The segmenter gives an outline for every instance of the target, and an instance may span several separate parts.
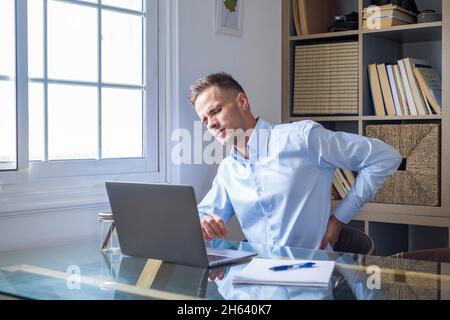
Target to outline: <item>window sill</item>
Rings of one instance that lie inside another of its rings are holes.
[[[156,183],[164,181],[164,176],[157,172],[155,173],[150,172],[146,173],[140,173],[105,175],[85,176],[39,179],[34,179],[25,183],[4,184],[1,177],[5,174],[0,175],[0,216],[8,216],[27,215],[36,213],[40,214],[57,210],[62,211],[66,209],[70,209],[92,207],[109,206],[109,203],[105,187],[105,181],[128,181],[148,183]]]

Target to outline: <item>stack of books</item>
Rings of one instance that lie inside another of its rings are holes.
[[[410,24],[417,23],[417,15],[413,12],[407,10],[399,6],[391,4],[381,6],[373,6],[363,9],[363,29],[383,29],[388,28],[394,26]]]
[[[442,113],[442,90],[440,77],[435,69],[433,69],[429,62],[424,60],[411,58],[405,58],[393,64],[371,64],[368,66],[369,70],[369,78],[375,112],[376,116],[387,116],[430,115],[434,114],[439,115]]]
[[[354,185],[355,179],[353,172],[349,170],[341,169],[336,169],[333,179],[332,192],[331,196],[333,200],[340,200],[344,198],[350,190],[353,185]]]

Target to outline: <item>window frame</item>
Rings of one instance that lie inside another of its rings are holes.
[[[102,159],[39,161],[29,161],[28,120],[28,81],[35,83],[44,83],[40,80],[28,77],[27,6],[27,0],[16,0],[16,37],[17,49],[16,53],[17,79],[17,130],[18,172],[27,169],[33,178],[46,178],[79,176],[145,173],[154,174],[160,173],[159,139],[162,131],[159,116],[159,93],[158,82],[159,78],[158,63],[158,0],[144,0],[144,23],[142,36],[143,40],[143,75],[144,83],[142,87],[144,91],[143,100],[143,158],[135,158]],[[88,84],[97,88],[136,88],[141,86],[101,83],[101,73],[98,81],[91,83],[79,81],[61,81],[53,79],[48,79],[44,74],[44,82],[53,83],[79,85]],[[52,0],[97,8],[99,16],[101,8],[122,12],[132,12],[136,14],[136,11],[104,5],[100,3],[92,3],[73,0]],[[99,48],[98,53],[100,62],[101,56],[101,39],[99,38]],[[153,42],[149,39],[157,39]],[[98,72],[101,72],[100,65]],[[43,0],[46,4],[48,0]],[[98,21],[99,26],[102,21]]]
[[[171,80],[172,66],[166,60],[166,54],[172,50],[166,42],[168,20],[165,15],[170,2],[165,0],[146,0],[146,21],[143,35],[146,39],[145,46],[145,63],[144,67],[146,88],[145,97],[143,137],[144,159],[115,159],[39,162],[29,162],[28,139],[28,64],[27,18],[27,0],[16,0],[16,37],[19,59],[16,66],[19,71],[16,78],[18,95],[17,110],[17,119],[18,171],[0,171],[0,218],[41,214],[84,209],[107,210],[109,206],[104,181],[129,181],[145,183],[164,183],[170,178],[172,168],[167,163],[166,137],[171,135],[168,131],[171,126],[168,122],[170,118],[166,106],[171,100],[170,93],[164,89]]]
[[[19,161],[19,155],[20,153],[18,148],[19,144],[19,114],[20,116],[19,107],[19,103],[20,97],[18,85],[20,79],[18,79],[19,70],[18,63],[17,64],[18,59],[19,49],[20,43],[17,37],[18,30],[20,25],[17,19],[20,8],[18,6],[17,1],[14,1],[14,31],[15,35],[14,42],[14,60],[15,66],[14,71],[15,73],[13,79],[9,76],[4,76],[0,74],[0,81],[11,82],[15,80],[14,86],[15,116],[15,156],[14,167],[8,168],[0,169],[0,174],[6,172],[14,172],[18,171],[20,166]]]

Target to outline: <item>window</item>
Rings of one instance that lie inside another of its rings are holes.
[[[165,179],[164,145],[160,145],[165,135],[163,113],[159,112],[159,75],[165,80],[164,70],[158,69],[159,56],[164,57],[158,46],[159,35],[158,31],[159,13],[158,0],[0,0],[0,172],[0,182],[0,197],[9,200],[0,205],[0,213],[31,212],[52,209],[104,206],[107,202],[104,185],[105,180],[159,182]],[[165,95],[160,98],[163,103]]]
[[[0,170],[17,170],[17,122],[16,117],[17,113],[16,104],[16,94],[15,45],[15,0],[2,0],[0,3]]]
[[[117,0],[87,1],[34,0],[28,2],[28,38],[29,94],[29,160],[37,162],[119,159],[145,159],[145,99],[145,23],[144,0]]]

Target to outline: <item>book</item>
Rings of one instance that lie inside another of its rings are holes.
[[[406,16],[411,17],[417,17],[417,14],[402,7],[394,4],[385,4],[387,5],[377,6],[376,7],[382,15],[392,15],[395,13],[400,13]],[[371,10],[371,7],[367,7],[363,9],[363,18],[365,19],[371,15],[372,14],[377,12],[373,10]]]
[[[292,10],[294,25],[296,31],[296,35],[298,36],[302,35],[302,31],[301,30],[299,13],[298,2],[299,1],[295,0],[292,3]]]
[[[331,194],[331,199],[334,200],[338,200],[342,199],[336,189],[334,185],[332,185]]]
[[[342,169],[342,171],[344,175],[350,186],[351,187],[353,186],[355,181],[355,177],[352,171],[346,169]]]
[[[394,102],[395,109],[398,116],[401,116],[402,114],[399,96],[398,93],[397,86],[395,81],[393,69],[393,65],[386,65],[387,72],[391,90]]]
[[[433,113],[433,112],[429,103],[424,92],[420,86],[419,84],[419,86],[420,90],[423,98],[425,102],[425,105],[427,109],[428,114],[432,115]]]
[[[348,192],[343,186],[340,182],[337,176],[337,175],[336,171],[335,174],[333,176],[333,185],[341,198],[345,198]]]
[[[379,6],[378,9],[380,10],[373,10],[366,7],[363,11],[363,19],[366,23],[365,25],[367,30],[367,19],[373,19],[375,23],[380,23],[382,28],[389,27],[397,25],[412,24],[417,22],[417,14],[416,14],[401,7],[396,5],[387,5],[383,6]]]
[[[414,115],[412,116],[418,115],[418,113],[414,100],[407,74],[404,62],[403,60],[399,60],[398,63],[403,83],[405,88],[405,92],[407,100],[410,115]]]
[[[424,93],[432,108],[436,114],[442,114],[442,87],[441,80],[437,72],[433,68],[419,67],[414,67],[414,73],[421,89]]]
[[[407,100],[404,86],[400,71],[399,64],[398,66],[397,64],[393,66],[394,76],[399,96],[400,103],[403,115],[410,115]]]
[[[411,24],[403,20],[393,17],[383,17],[381,18],[374,18],[373,23],[376,27],[375,29],[384,29],[389,28],[395,26]],[[368,29],[374,29],[374,27],[369,26],[367,20],[363,20],[363,29],[367,30]]]
[[[412,16],[410,16],[406,14],[393,11],[389,11],[391,12],[380,12],[380,15],[375,16],[373,15],[377,13],[371,14],[364,14],[363,18],[367,23],[367,20],[371,19],[376,21],[391,20],[396,20],[400,21],[404,24],[411,24],[416,23],[416,18]]]
[[[385,116],[386,114],[382,94],[377,68],[376,64],[371,64],[367,67],[369,68],[369,79],[373,102],[376,116]]]
[[[390,116],[395,116],[396,114],[394,103],[391,90],[387,73],[385,64],[378,64],[377,67],[380,83],[382,89],[383,99],[386,107],[387,115]]]
[[[346,192],[346,195],[349,192],[351,187],[347,180],[344,176],[341,170],[341,169],[337,168],[336,171],[337,178],[339,182],[342,186]]]
[[[304,35],[310,34],[325,33],[329,32],[330,26],[334,23],[334,19],[337,13],[337,5],[336,1],[322,0],[298,0],[298,6],[300,21],[300,26],[302,31]]]
[[[232,280],[233,284],[255,284],[281,286],[297,286],[320,287],[327,287],[330,281],[335,265],[334,261],[291,260],[281,259],[272,259],[254,258],[248,265],[239,272],[234,275]],[[276,266],[298,264],[307,262],[312,262],[316,265],[313,268],[291,269],[284,271],[274,271],[269,269]]]
[[[427,115],[428,113],[424,100],[417,82],[413,72],[413,70],[417,65],[424,66],[429,66],[428,61],[410,58],[403,59],[405,66],[406,71],[412,94],[417,110],[418,115]]]

